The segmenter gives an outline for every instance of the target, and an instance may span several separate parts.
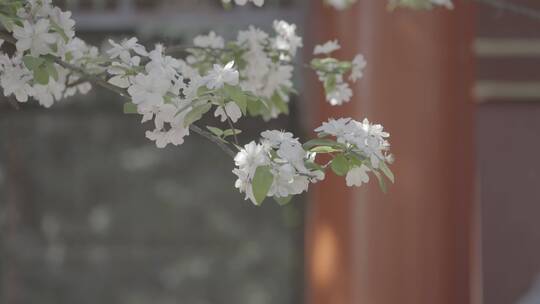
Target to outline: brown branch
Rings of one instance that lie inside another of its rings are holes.
[[[217,145],[226,153],[231,157],[234,158],[236,154],[233,150],[228,147],[221,139],[193,124],[191,125],[190,126],[190,130],[206,138],[211,141]]]

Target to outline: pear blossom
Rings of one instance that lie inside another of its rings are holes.
[[[367,166],[363,165],[359,166],[361,167],[355,167],[353,168],[347,173],[346,178],[346,184],[350,187],[355,186],[359,187],[360,186],[364,183],[368,183],[369,181],[369,175],[367,174],[370,170]]]
[[[352,97],[352,91],[347,83],[343,82],[339,82],[335,85],[335,89],[327,94],[326,98],[328,102],[332,105],[341,105],[346,102],[350,101]]]
[[[110,83],[118,87],[126,89],[131,86],[130,76],[129,71],[134,68],[139,66],[141,58],[138,56],[132,56],[128,63],[120,62],[115,62],[111,63],[111,65],[107,70],[108,74],[113,76],[107,81]]]
[[[225,106],[220,106],[215,110],[214,115],[216,117],[220,117],[221,122],[225,122],[229,117],[233,123],[235,123],[242,117],[242,113],[241,110],[238,105],[234,102],[229,102],[224,105]]]
[[[266,155],[266,152],[263,145],[257,144],[253,141],[244,146],[244,148],[234,157],[235,164],[241,169],[245,169],[249,172],[254,172],[257,167],[263,165],[267,164],[269,160]]]
[[[340,118],[338,119],[330,119],[326,122],[323,122],[322,126],[315,129],[316,132],[329,134],[337,138],[339,142],[344,142],[344,138],[345,134],[349,132],[350,129],[348,125],[352,118]]]
[[[283,131],[273,130],[268,130],[261,133],[261,136],[265,142],[271,146],[271,147],[276,148],[280,146],[283,142],[288,142],[294,140],[294,137],[292,133]]]
[[[274,41],[274,47],[278,50],[288,52],[291,56],[295,56],[297,49],[303,46],[302,38],[296,35],[296,25],[288,23],[282,20],[276,20],[273,24],[274,29],[278,35],[277,36]],[[286,59],[289,57],[285,56],[284,58]]]
[[[144,47],[145,46],[140,45],[137,38],[134,37],[126,40],[124,40],[120,43],[117,43],[111,39],[109,41],[112,47],[107,52],[111,59],[114,59],[118,57],[125,63],[129,62],[131,58],[131,51],[132,51],[141,56],[149,55]]]
[[[170,88],[172,83],[163,80],[161,74],[157,73],[151,73],[149,74],[138,74],[133,77],[132,85],[128,88],[128,92],[132,98],[134,104],[149,105],[159,105],[164,103],[164,97]]]
[[[273,183],[268,193],[268,196],[274,196],[278,198],[290,197],[288,196],[300,194],[308,189],[309,185],[309,181],[308,177],[304,176],[298,174],[296,170],[291,164],[286,163],[281,165],[277,165],[273,167],[272,171],[274,178]]]
[[[23,27],[14,26],[13,31],[13,37],[17,40],[16,45],[18,52],[23,52],[29,49],[32,56],[37,56],[47,54],[52,51],[50,46],[56,42],[56,35],[49,33],[50,27],[50,22],[46,19],[40,19],[34,25],[27,20],[23,20]]]
[[[327,122],[323,123],[323,125],[315,130],[317,132],[335,136],[338,142],[345,144],[353,145],[354,147],[370,161],[371,167],[375,168],[379,167],[380,162],[387,162],[391,159],[386,152],[389,149],[390,145],[386,138],[390,137],[389,133],[384,131],[382,125],[378,124],[372,124],[366,118],[361,122],[350,119],[343,119],[337,120],[331,119]]]
[[[14,94],[17,101],[22,102],[26,102],[31,94],[31,88],[28,82],[32,79],[32,75],[30,73],[27,69],[23,68],[21,64],[12,65],[10,61],[9,64],[5,65],[2,69],[2,73],[0,75],[0,84],[4,91],[4,96],[8,96]]]
[[[60,8],[56,7],[52,9],[50,15],[51,21],[61,29],[68,39],[72,39],[75,35],[74,27],[76,22],[71,18],[73,14],[69,11],[62,11]]]
[[[325,54],[329,54],[341,48],[337,40],[331,40],[333,41],[329,41],[321,45],[317,45],[315,46],[313,54],[316,55]]]
[[[57,81],[53,79],[49,79],[49,83],[46,85],[37,84],[33,86],[32,91],[32,96],[38,100],[39,104],[47,108],[51,107],[55,101],[57,101],[63,98],[63,94],[65,89],[65,85],[61,81]]]
[[[195,37],[193,41],[195,46],[203,48],[221,49],[224,48],[225,44],[224,39],[220,36],[216,35],[215,31],[211,31],[208,35],[200,35],[196,37]]]
[[[205,85],[210,89],[217,89],[222,88],[226,84],[234,86],[239,84],[239,74],[237,70],[233,68],[234,64],[234,61],[232,61],[223,66],[218,64],[214,64],[213,69],[206,77],[207,84]]]
[[[366,67],[367,63],[363,55],[361,54],[357,54],[359,55],[356,55],[352,62],[351,74],[350,75],[349,79],[354,82],[363,77],[363,69]]]

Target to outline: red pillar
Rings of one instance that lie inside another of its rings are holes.
[[[315,188],[308,207],[306,246],[307,304],[340,304],[349,303],[372,304],[470,304],[474,287],[473,240],[474,187],[472,75],[472,7],[468,0],[455,0],[455,10],[439,9],[419,12],[408,10],[387,11],[385,0],[361,0],[349,10],[340,13],[322,5],[319,1],[310,1],[309,25],[311,42],[323,42],[337,37],[344,48],[335,55],[340,58],[351,58],[358,52],[365,54],[368,64],[365,75],[356,89],[353,101],[342,107],[331,107],[325,102],[322,91],[314,76],[310,76],[310,87],[318,87],[308,99],[317,105],[313,127],[329,117],[368,117],[371,121],[382,123],[391,134],[392,151],[396,157],[396,163],[392,166],[397,180],[386,195],[379,190],[376,181],[358,191],[347,189],[343,178],[335,177],[330,173],[326,181]]]

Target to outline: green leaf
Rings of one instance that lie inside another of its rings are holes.
[[[27,55],[22,58],[24,64],[29,70],[33,70],[43,64],[45,60],[44,59],[39,57],[35,57]]]
[[[292,199],[293,196],[281,197],[277,197],[273,196],[274,200],[281,206],[287,205]]]
[[[310,152],[321,153],[329,153],[338,152],[342,152],[342,150],[341,149],[337,149],[333,147],[327,146],[317,146],[310,149],[309,150]]]
[[[235,102],[240,108],[244,116],[247,110],[247,99],[246,95],[239,86],[224,85],[223,89],[225,93],[227,98]]]
[[[331,168],[336,175],[342,176],[348,173],[349,169],[349,163],[346,157],[342,154],[338,154],[332,161],[331,164]]]
[[[269,166],[260,166],[256,169],[252,184],[253,194],[255,198],[257,205],[261,205],[268,193],[273,182],[274,177],[271,171]]]
[[[354,166],[361,167],[363,163],[363,158],[358,154],[354,152],[351,152],[347,154],[348,158],[348,159],[351,166]]]
[[[123,106],[123,113],[126,114],[138,114],[137,107],[138,106],[133,103],[129,102],[125,102]]]
[[[325,171],[323,167],[323,166],[320,165],[314,162],[308,161],[306,161],[305,164],[306,168],[310,169],[311,170],[318,170],[323,172]]]
[[[393,173],[383,161],[380,161],[379,163],[379,167],[386,177],[393,183],[395,182],[395,178]]]
[[[2,14],[0,14],[0,22],[5,29],[10,32],[13,30],[13,23],[10,18],[7,17]]]
[[[209,93],[213,91],[212,90],[207,88],[206,86],[200,86],[197,91],[197,96],[199,97],[201,96]]]
[[[323,85],[324,85],[325,92],[332,92],[335,90],[336,84],[336,79],[335,75],[331,75],[327,77],[326,77]]]
[[[54,32],[55,31],[63,38],[66,43],[69,42],[69,38],[66,34],[64,30],[55,22],[51,20],[50,21],[51,28]]]
[[[340,144],[333,140],[327,139],[312,139],[303,144],[303,148],[307,150],[309,150],[317,146],[340,147]]]
[[[49,75],[53,77],[53,79],[57,81],[59,77],[58,72],[56,68],[52,62],[46,62],[45,67],[46,70]]]
[[[221,137],[223,134],[224,133],[223,130],[220,129],[215,127],[207,126],[207,129],[215,135],[219,137]]]
[[[209,103],[193,107],[193,109],[185,116],[184,121],[184,126],[186,127],[193,123],[193,122],[197,121],[202,118],[203,115],[209,111],[212,105]]]
[[[289,114],[289,109],[288,105],[283,99],[280,95],[280,94],[276,92],[272,95],[271,100],[272,104],[281,112],[279,113]]]
[[[385,193],[386,195],[387,191],[387,187],[386,183],[381,175],[378,171],[371,171],[374,173],[378,180],[379,184],[380,187],[384,194]]]
[[[35,81],[39,84],[43,85],[47,85],[49,81],[49,74],[46,68],[46,67],[41,66],[34,69],[33,72],[34,81]]]
[[[228,129],[223,131],[223,137],[225,137],[232,136],[236,134],[237,135],[241,133],[242,133],[242,131],[238,129],[234,129],[234,132],[233,129]]]

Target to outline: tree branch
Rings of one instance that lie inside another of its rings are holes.
[[[206,138],[211,141],[217,145],[226,153],[231,157],[234,158],[236,154],[236,153],[217,137],[210,133],[193,124],[189,126],[190,130]]]
[[[55,63],[80,75],[83,78],[99,86],[112,91],[116,93],[125,98],[131,99],[130,98],[127,92],[123,89],[113,85],[109,83],[104,79],[96,75],[87,72],[82,68],[64,61],[60,58],[56,57],[54,60]],[[189,127],[190,130],[211,141],[217,145],[228,155],[233,158],[235,157],[236,153],[231,149],[227,145],[221,141],[221,139],[193,124],[192,123]],[[9,43],[16,45],[16,40],[12,36],[4,32],[0,32],[0,38]]]

